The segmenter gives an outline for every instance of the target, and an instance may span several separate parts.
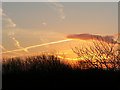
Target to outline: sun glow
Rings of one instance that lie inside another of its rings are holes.
[[[58,56],[58,58],[68,60],[80,60],[77,58],[67,58],[60,56]]]

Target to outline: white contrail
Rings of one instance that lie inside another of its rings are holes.
[[[0,46],[1,49],[6,51],[5,47],[1,45]]]
[[[6,52],[7,51],[8,51],[4,46],[0,45],[0,48]],[[13,52],[13,53],[21,55],[20,54],[20,53]],[[1,51],[0,53],[2,53]]]
[[[41,44],[32,46],[29,46],[24,48],[13,50],[0,53],[0,54],[13,52],[20,51],[25,51],[32,48],[43,46],[53,44],[64,42],[73,40],[71,39],[65,39],[67,40],[62,40],[53,42]]]

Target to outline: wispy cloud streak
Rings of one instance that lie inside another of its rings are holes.
[[[13,28],[17,26],[16,25],[10,17],[4,13],[2,8],[0,8],[0,15],[2,15],[2,20],[7,22],[6,27],[6,28],[13,27]]]
[[[66,16],[65,16],[63,8],[65,7],[60,3],[58,2],[49,2],[54,6],[52,7],[59,15],[59,16],[62,20],[66,19]]]
[[[15,33],[13,32],[9,33],[8,32],[9,37],[14,41],[14,45],[18,48],[20,49],[25,48],[21,46],[20,43],[14,36]],[[25,49],[24,51],[27,52],[29,51]]]

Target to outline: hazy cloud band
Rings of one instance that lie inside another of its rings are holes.
[[[117,41],[114,40],[114,36],[103,36],[99,35],[85,34],[70,34],[72,35],[68,35],[67,38],[70,39],[75,39],[88,40],[93,40],[104,41],[108,43],[115,44],[117,44]]]

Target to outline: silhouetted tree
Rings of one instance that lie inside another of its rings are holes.
[[[84,69],[89,68],[97,68],[101,69],[114,70],[120,70],[120,49],[118,48],[118,44],[110,42],[109,40],[109,42],[105,42],[103,39],[102,37],[100,40],[92,40],[93,44],[92,46],[90,45],[79,47],[78,46],[72,49],[75,54],[77,54],[80,60],[85,59],[83,60],[84,62],[79,61],[80,67],[83,67],[84,65]]]

